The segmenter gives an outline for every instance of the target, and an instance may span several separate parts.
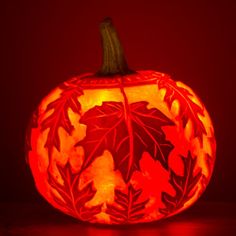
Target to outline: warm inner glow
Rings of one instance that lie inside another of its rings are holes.
[[[214,132],[211,120],[203,104],[189,87],[180,82],[175,83],[169,77],[156,72],[143,71],[136,75],[129,75],[124,78],[129,86],[122,85],[113,87],[109,84],[96,88],[92,85],[80,85],[76,78],[54,90],[43,100],[38,109],[37,126],[32,126],[30,136],[29,162],[38,191],[55,207],[68,214],[85,221],[112,224],[147,222],[152,221],[173,215],[192,205],[201,195],[210,179],[215,159],[215,145]],[[147,79],[147,83],[137,84],[143,79]]]

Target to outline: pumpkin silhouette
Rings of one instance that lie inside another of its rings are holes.
[[[204,105],[193,91],[183,83],[174,81],[166,74],[153,71],[136,71],[130,70],[126,62],[122,48],[111,20],[107,18],[101,23],[101,30],[103,49],[103,64],[100,71],[95,74],[88,73],[68,80],[53,90],[42,101],[33,115],[27,133],[27,157],[38,191],[51,205],[63,212],[80,220],[91,222],[107,224],[130,224],[154,221],[171,216],[182,211],[190,206],[198,199],[205,189],[210,179],[214,164],[216,147],[212,122]]]

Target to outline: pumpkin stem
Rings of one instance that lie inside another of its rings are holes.
[[[96,76],[107,76],[120,75],[124,75],[134,73],[134,71],[130,70],[127,63],[125,58],[123,49],[119,40],[118,35],[113,25],[112,20],[111,18],[107,17],[102,22],[100,26],[100,31],[102,40],[103,56],[103,60],[101,69],[97,72]]]

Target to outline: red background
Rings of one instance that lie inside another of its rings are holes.
[[[235,29],[236,19],[234,15],[236,11],[235,1],[159,1],[155,0],[135,1],[122,0],[116,1],[95,0],[77,1],[23,1],[9,1],[3,4],[1,39],[2,43],[1,95],[3,103],[1,110],[1,153],[0,176],[1,183],[0,194],[0,201],[18,202],[23,201],[44,203],[42,199],[36,191],[30,171],[24,160],[24,132],[31,113],[43,97],[53,88],[68,78],[83,72],[96,72],[101,64],[101,51],[100,46],[99,23],[106,16],[112,17],[122,40],[129,64],[132,69],[151,69],[170,74],[176,80],[180,80],[192,87],[204,102],[214,122],[218,147],[216,165],[211,182],[201,201],[236,201],[235,170],[236,163],[235,152],[235,70],[236,66],[235,51],[236,34]]]

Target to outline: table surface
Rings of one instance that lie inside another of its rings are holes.
[[[90,236],[124,236],[128,235],[147,236],[172,235],[179,236],[211,236],[226,235],[224,236],[236,235],[236,203],[210,202],[198,202],[189,209],[182,213],[171,218],[151,223],[139,225],[117,227],[96,225],[80,222],[55,210],[50,206],[46,204],[12,203],[0,203],[0,235],[6,236],[10,235],[37,236],[47,236],[51,235],[60,236],[69,236],[73,235]]]

